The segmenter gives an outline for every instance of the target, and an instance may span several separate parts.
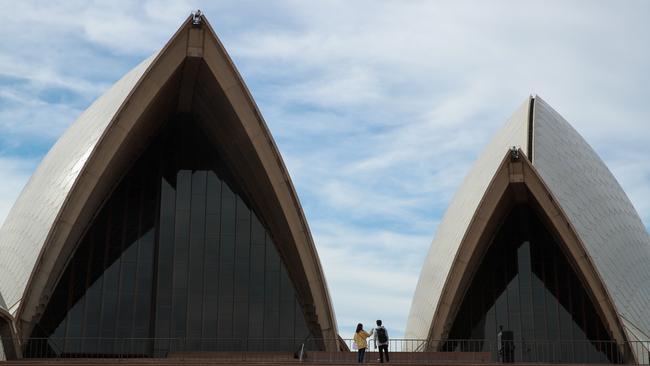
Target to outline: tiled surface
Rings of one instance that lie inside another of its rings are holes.
[[[632,332],[631,323],[636,338],[650,339],[650,254],[650,238],[639,216],[626,195],[612,174],[593,150],[569,123],[540,98],[536,96],[533,135],[533,164],[567,215],[587,249],[627,329],[629,336]],[[406,337],[426,338],[447,275],[466,229],[491,178],[509,146],[521,146],[525,151],[527,127],[527,102],[514,115],[494,138],[487,149],[478,159],[452,201],[439,227],[426,259],[416,290],[408,320]]]
[[[499,165],[511,146],[516,146],[527,152],[527,120],[529,104],[528,98],[508,121],[478,158],[452,200],[438,228],[424,263],[412,302],[406,329],[405,338],[426,339],[441,292],[462,238],[478,205]]]
[[[126,75],[85,111],[69,128],[47,154],[26,185],[12,208],[0,230],[0,293],[8,309],[15,310],[24,292],[26,284],[45,241],[74,183],[77,179],[91,153],[115,114],[156,55],[154,55],[140,64]]]
[[[535,100],[535,114],[533,146],[534,165],[557,199],[585,245],[599,273],[615,303],[617,311],[646,334],[646,340],[650,334],[650,238],[639,216],[619,184],[600,158],[579,134],[563,118],[538,96]]]

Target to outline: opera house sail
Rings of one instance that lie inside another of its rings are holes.
[[[650,339],[650,316],[647,310],[650,300],[650,241],[646,229],[625,193],[602,161],[585,141],[564,119],[539,97],[530,97],[515,113],[480,156],[449,205],[425,260],[409,315],[406,336],[410,338],[427,339],[429,349],[489,351],[503,361],[572,362],[647,362],[647,346],[637,341]]]
[[[297,342],[309,338],[322,340],[315,346],[323,350],[337,347],[323,340],[337,339],[335,317],[316,249],[295,191],[275,143],[243,81],[203,15],[190,16],[163,49],[133,69],[85,111],[52,148],[25,187],[0,230],[0,333],[13,334],[14,344],[3,343],[7,355],[37,351],[38,356],[110,355],[114,354],[149,357],[174,352],[180,339],[185,351],[296,351]]]

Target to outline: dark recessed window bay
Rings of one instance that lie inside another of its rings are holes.
[[[239,351],[243,350],[294,351],[299,341],[310,335],[295,289],[268,230],[250,206],[223,158],[194,123],[184,118],[165,127],[122,178],[91,222],[61,277],[43,315],[34,330],[25,351],[25,356],[123,355],[135,357],[163,356],[178,351]]]

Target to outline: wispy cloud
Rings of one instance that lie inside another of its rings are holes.
[[[350,337],[357,323],[362,322],[371,327],[375,319],[383,319],[386,325],[390,325],[396,337],[402,335],[407,313],[403,309],[408,309],[423,260],[421,253],[427,249],[429,241],[429,234],[407,234],[388,229],[376,228],[367,228],[329,220],[317,220],[311,222],[319,248],[319,252],[329,286],[333,294],[345,294],[334,298],[334,304],[341,334],[345,338]]]
[[[0,170],[2,178],[2,184],[0,184],[0,217],[3,221],[23,187],[27,182],[33,170],[35,169],[37,161],[30,159],[8,158],[0,158]]]

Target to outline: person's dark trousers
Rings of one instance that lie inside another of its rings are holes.
[[[358,363],[363,363],[364,361],[364,359],[366,348],[362,348],[358,350]]]
[[[379,348],[380,362],[383,363],[384,361],[384,354],[385,356],[386,362],[389,362],[388,345],[380,345]]]

